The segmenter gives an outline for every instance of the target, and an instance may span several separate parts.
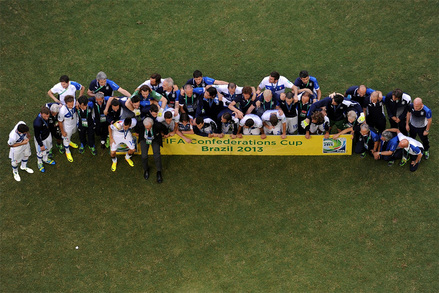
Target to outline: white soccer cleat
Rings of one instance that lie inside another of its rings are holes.
[[[33,170],[28,167],[24,167],[20,166],[20,169],[25,171],[30,174],[32,174],[35,172]]]
[[[14,179],[18,182],[22,181],[21,180],[21,178],[19,174],[18,175],[18,171],[17,173],[13,172]]]

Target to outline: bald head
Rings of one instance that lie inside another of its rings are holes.
[[[360,85],[357,91],[357,92],[359,96],[364,97],[366,94],[367,89],[365,85]]]
[[[398,147],[399,146],[401,148],[407,148],[409,145],[409,141],[406,139],[402,139],[399,143]]]
[[[414,99],[413,104],[414,110],[417,111],[421,110],[423,106],[423,103],[421,98],[418,97]]]

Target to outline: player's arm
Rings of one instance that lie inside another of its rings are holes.
[[[349,127],[334,135],[333,134],[333,139],[337,139],[339,136],[349,133],[353,131],[353,127]]]
[[[427,124],[426,128],[423,133],[424,136],[427,136],[429,133],[432,122],[432,118],[431,117],[427,119]]]
[[[240,110],[235,107],[236,103],[235,101],[231,101],[233,102],[229,103],[228,108],[235,113],[236,117],[240,119],[244,118],[243,117],[243,113]]]
[[[284,139],[285,139],[287,135],[286,134],[286,122],[285,122],[283,123],[282,124],[282,133],[281,138]]]
[[[64,125],[63,121],[58,121],[58,123],[62,136],[66,137],[67,135],[67,134],[64,129]]]
[[[84,94],[85,88],[82,84],[81,86],[79,96],[82,96]]]
[[[174,130],[177,135],[184,139],[187,143],[191,143],[192,141],[192,140],[188,138],[179,130],[178,125],[179,124],[175,123]]]
[[[48,94],[50,98],[52,98],[53,101],[59,104],[61,104],[60,100],[57,98],[55,96],[50,89],[47,93]]]
[[[411,116],[411,112],[409,111],[408,110],[406,117],[406,129],[409,133],[410,129],[410,124],[409,126]]]
[[[220,80],[215,80],[214,83],[214,85],[228,85],[228,82]]]
[[[104,110],[104,115],[106,116],[108,115],[108,111],[111,105],[111,103],[116,97],[113,96],[109,98],[106,104],[106,106]]]
[[[119,88],[117,91],[123,95],[127,97],[130,97],[131,95],[128,91],[120,87]]]

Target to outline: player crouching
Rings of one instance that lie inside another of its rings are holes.
[[[110,125],[109,126],[110,148],[111,152],[112,164],[111,169],[113,172],[116,171],[117,164],[117,160],[116,153],[117,149],[122,143],[126,145],[129,149],[126,154],[125,159],[132,168],[134,165],[133,161],[130,159],[135,150],[135,147],[132,135],[130,131],[133,127],[135,127],[137,122],[135,118],[125,118],[125,120],[120,120]]]

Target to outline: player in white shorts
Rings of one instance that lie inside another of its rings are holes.
[[[264,134],[263,125],[261,118],[258,116],[254,114],[246,114],[240,121],[237,134],[238,138],[242,138],[242,135],[257,135],[261,134],[262,135]]]
[[[266,110],[261,117],[264,127],[264,134],[260,136],[263,140],[266,136],[266,134],[273,135],[281,135],[281,138],[284,139],[286,138],[286,118],[282,110]]]
[[[58,118],[59,126],[62,133],[63,145],[65,149],[66,156],[69,162],[74,162],[69,148],[70,145],[74,148],[78,148],[78,145],[72,142],[71,141],[71,135],[77,131],[77,125],[78,121],[77,112],[74,103],[74,97],[69,95],[65,97],[65,103],[67,104],[62,106],[59,111]]]
[[[135,150],[135,146],[133,138],[130,130],[136,126],[137,122],[136,118],[125,118],[125,120],[120,120],[115,122],[109,126],[110,146],[112,162],[112,166],[111,169],[113,172],[116,171],[117,164],[117,160],[116,153],[117,149],[121,144],[125,144],[129,149],[126,154],[125,159],[132,168],[134,165],[133,161],[130,159]]]
[[[8,144],[10,148],[9,155],[10,160],[11,158],[11,164],[12,166],[14,179],[17,181],[22,181],[18,172],[18,165],[21,161],[20,169],[25,171],[28,173],[35,173],[32,169],[28,168],[27,165],[28,159],[31,154],[31,151],[29,141],[30,135],[29,131],[29,127],[23,121],[19,121],[9,135]]]

